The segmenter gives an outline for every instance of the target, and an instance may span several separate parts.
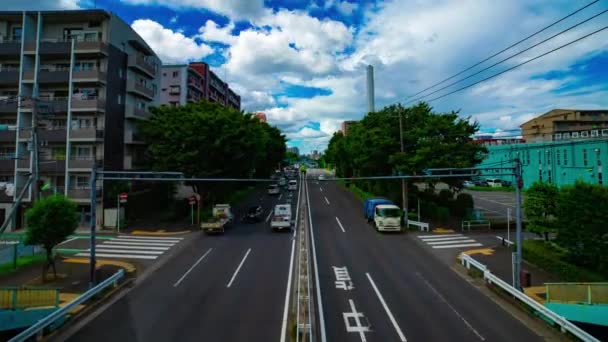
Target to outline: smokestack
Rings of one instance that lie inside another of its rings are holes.
[[[373,66],[368,64],[367,69],[367,86],[368,108],[368,112],[373,112],[375,111],[374,106],[375,108],[374,101],[375,96],[374,93],[374,83]]]

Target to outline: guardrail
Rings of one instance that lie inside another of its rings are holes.
[[[9,342],[23,342],[36,334],[40,340],[41,339],[44,328],[59,320],[64,318],[65,315],[76,306],[84,302],[111,285],[116,286],[118,281],[123,277],[125,272],[121,269],[113,275],[81,295],[74,300],[47,316],[16,336],[9,340]]]
[[[471,229],[471,227],[486,227],[491,230],[491,225],[490,221],[484,220],[471,220],[467,221],[462,221],[461,226],[461,230],[464,231],[466,227],[469,232]]]
[[[407,223],[407,229],[411,225],[418,227],[420,231],[429,231],[429,223],[427,223],[419,221],[409,220],[408,218]]]
[[[497,286],[545,317],[554,323],[560,326],[562,332],[568,332],[583,341],[596,342],[600,342],[600,341],[566,319],[539,303],[490,272],[486,266],[465,253],[460,254],[461,263],[469,270],[472,266],[483,272],[483,277],[486,282]]]

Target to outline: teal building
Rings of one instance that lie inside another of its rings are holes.
[[[601,138],[582,140],[554,141],[531,143],[487,144],[488,154],[479,167],[506,167],[514,165],[514,161],[518,156],[522,164],[523,180],[523,187],[527,188],[535,182],[539,181],[553,183],[559,187],[573,184],[578,180],[594,184],[606,184],[606,176],[603,172],[603,166],[608,164],[608,138]],[[482,172],[482,178],[497,178],[514,182],[513,176],[499,176],[504,171],[495,170]]]

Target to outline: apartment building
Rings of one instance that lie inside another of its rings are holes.
[[[608,137],[608,110],[553,109],[526,122],[521,125],[522,133],[523,138],[528,142],[559,141]]]
[[[173,106],[184,105],[190,102],[198,102],[204,100],[221,104],[221,105],[240,110],[240,96],[233,91],[230,87],[213,72],[205,62],[191,62],[190,64],[174,65],[162,65],[162,71],[160,100],[161,104]]]
[[[8,213],[15,195],[23,186],[32,170],[31,145],[31,129],[35,115],[38,121],[39,165],[41,180],[50,185],[50,192],[64,193],[80,205],[82,225],[88,224],[90,208],[90,176],[92,168],[99,167],[108,170],[136,169],[142,159],[144,147],[137,133],[136,121],[148,118],[148,107],[159,105],[158,82],[160,78],[160,60],[145,42],[129,25],[112,13],[102,10],[78,10],[74,11],[10,12],[0,10],[0,124],[15,125],[19,130],[0,132],[0,181],[14,185],[15,194],[10,196],[0,190],[0,221]],[[21,225],[22,213],[17,213],[16,227]],[[99,196],[98,213],[103,207],[103,198]],[[24,203],[28,204],[31,194],[27,194]]]

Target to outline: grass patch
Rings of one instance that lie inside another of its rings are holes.
[[[473,267],[471,267],[471,268],[467,270],[468,275],[472,277],[472,278],[479,279],[483,278],[483,272]]]
[[[46,255],[42,254],[37,254],[32,256],[24,256],[18,257],[17,262],[17,270],[34,264],[38,264],[42,263],[46,261]],[[4,275],[14,273],[16,270],[12,267],[14,266],[13,261],[9,263],[1,264],[0,267],[0,275]]]
[[[352,183],[348,184],[342,181],[340,181],[341,183],[345,185],[347,189],[357,196],[360,200],[365,201],[366,199],[378,197],[373,194],[365,191],[359,188],[355,185]]]
[[[570,282],[600,282],[608,280],[608,276],[586,269],[582,268],[567,261],[566,252],[553,244],[544,241],[536,240],[525,240],[523,244],[523,258],[527,261],[558,277],[561,281]]]
[[[515,192],[515,188],[511,186],[509,187],[494,187],[475,186],[471,187],[468,187],[464,189],[474,191],[491,192]]]

